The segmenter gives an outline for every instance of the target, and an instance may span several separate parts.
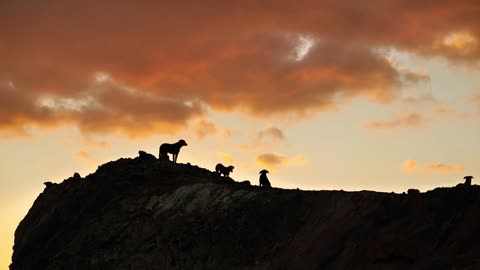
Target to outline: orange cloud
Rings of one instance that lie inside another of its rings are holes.
[[[88,163],[94,163],[95,161],[88,152],[81,150],[79,151],[78,151],[74,154],[76,158],[77,158],[82,161]]]
[[[217,128],[215,124],[212,122],[205,120],[201,120],[197,122],[193,125],[194,132],[199,139],[202,139],[209,135],[211,135],[217,132]]]
[[[383,130],[400,128],[407,127],[418,127],[422,125],[426,120],[422,115],[415,113],[409,114],[399,114],[394,118],[390,120],[369,122],[363,125],[365,128],[373,130]]]
[[[268,154],[263,154],[256,157],[255,160],[258,165],[268,167],[275,167],[280,166],[286,163],[288,159],[286,156],[279,154],[270,153]]]
[[[217,152],[217,155],[223,163],[224,161],[225,163],[230,165],[235,163],[235,159],[234,158],[231,154],[223,152]]]
[[[478,57],[479,48],[479,44],[477,36],[472,33],[474,32],[466,31],[455,31],[446,34],[437,39],[434,44],[433,50],[441,54],[451,56],[449,57],[463,58],[467,56],[475,55]]]
[[[405,171],[410,172],[415,171],[417,167],[417,163],[416,160],[405,160],[403,164],[403,168]]]
[[[259,166],[267,168],[276,168],[284,166],[297,165],[302,165],[306,164],[307,160],[302,156],[299,156],[289,157],[283,154],[277,153],[266,153],[264,154],[258,155],[255,159],[256,164]]]
[[[389,102],[395,99],[403,86],[427,80],[428,76],[396,67],[378,52],[378,48],[391,48],[425,56],[442,56],[454,61],[474,62],[480,59],[479,39],[480,23],[474,11],[478,6],[476,0],[422,2],[410,0],[394,0],[381,4],[369,0],[360,5],[338,1],[276,1],[260,5],[255,1],[243,1],[232,6],[228,1],[194,1],[165,3],[152,1],[70,1],[48,0],[26,5],[19,1],[4,1],[0,3],[0,60],[0,130],[21,129],[29,125],[47,127],[73,123],[86,133],[106,133],[119,132],[132,136],[175,132],[186,127],[191,120],[205,115],[204,106],[220,111],[239,110],[257,116],[300,114],[329,110],[337,104],[358,96],[369,97],[376,102]]]
[[[432,112],[439,115],[451,115],[456,113],[458,112],[454,109],[450,107],[443,105],[442,106],[438,106],[431,109],[431,113]]]
[[[233,135],[233,130],[221,128],[209,120],[202,119],[197,121],[196,121],[191,124],[191,129],[197,137],[199,139],[203,139],[208,136],[213,136],[215,135],[225,137],[229,137]]]
[[[408,104],[421,104],[425,103],[435,105],[440,105],[440,103],[432,94],[428,93],[426,94],[422,94],[418,96],[414,97],[415,96],[407,96],[403,98],[403,102],[407,103]]]
[[[477,93],[473,95],[468,98],[469,103],[470,103],[476,106],[480,112],[480,93]]]
[[[455,165],[451,165],[439,163],[433,163],[431,164],[426,165],[424,169],[427,171],[443,173],[457,173],[465,171],[463,166]]]

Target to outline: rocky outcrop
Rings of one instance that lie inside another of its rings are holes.
[[[100,166],[96,172],[83,178],[74,176],[58,184],[48,184],[18,227],[15,236],[12,270],[96,269],[293,269],[480,269],[480,220],[477,216],[480,210],[480,188],[476,186],[437,189],[429,192],[412,195],[374,192],[312,191],[266,189],[237,182],[199,167],[159,160],[142,151],[138,158],[117,160]]]

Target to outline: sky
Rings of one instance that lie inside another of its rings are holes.
[[[158,155],[159,144],[184,139],[189,144],[181,150],[178,162],[187,162],[211,169],[218,163],[235,166],[232,176],[237,181],[249,180],[256,185],[260,169],[269,169],[272,186],[310,190],[367,190],[403,192],[412,187],[424,191],[443,186],[455,186],[466,175],[480,176],[480,3],[476,0],[416,0],[354,1],[350,0],[244,1],[127,1],[123,0],[83,1],[38,0],[12,1],[0,1],[0,217],[0,269],[7,269],[11,258],[14,230],[42,190],[44,181],[59,182],[77,172],[84,176],[95,171],[100,164],[123,157],[134,157],[142,150]]]

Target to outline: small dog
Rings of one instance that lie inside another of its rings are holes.
[[[465,185],[467,186],[471,186],[472,179],[475,177],[472,176],[466,176],[463,178],[465,181]]]
[[[267,188],[271,188],[271,184],[266,174],[270,172],[269,171],[264,169],[258,173],[260,174],[259,181],[259,185]]]
[[[166,143],[162,144],[159,149],[159,159],[165,160],[169,160],[168,154],[172,154],[172,160],[175,164],[177,162],[177,158],[181,147],[183,146],[187,146],[187,144],[184,139],[180,140],[176,143],[172,144]]]
[[[215,171],[221,175],[223,174],[224,176],[229,177],[229,174],[233,172],[234,166],[230,166],[226,167],[222,164],[220,163],[218,163],[215,168]]]

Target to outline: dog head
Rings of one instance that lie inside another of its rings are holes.
[[[265,174],[269,173],[269,171],[264,169],[260,171],[259,174]]]

